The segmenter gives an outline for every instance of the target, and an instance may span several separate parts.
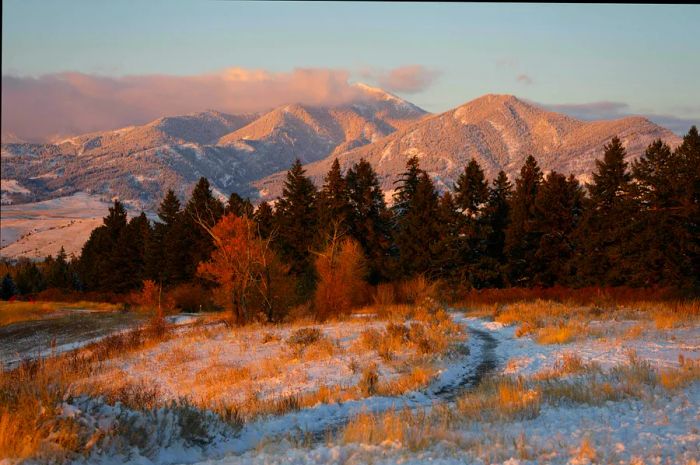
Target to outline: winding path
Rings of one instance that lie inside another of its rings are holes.
[[[411,409],[428,408],[438,403],[453,402],[460,393],[475,386],[498,365],[495,350],[499,342],[487,331],[466,325],[468,320],[461,314],[453,312],[453,319],[466,327],[470,335],[469,339],[464,343],[465,355],[446,367],[428,387],[420,391],[414,391],[400,397],[384,397],[376,396],[340,404],[327,404],[271,418],[262,419],[246,425],[230,440],[225,443],[220,451],[226,455],[243,453],[254,448],[264,438],[280,438],[290,434],[316,441],[322,441],[330,434],[336,433],[355,416],[362,412],[380,413],[392,409]]]

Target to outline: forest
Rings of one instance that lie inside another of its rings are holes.
[[[700,137],[694,125],[675,150],[659,140],[651,144],[640,158],[628,164],[622,142],[616,137],[604,146],[589,183],[583,184],[572,175],[542,172],[535,156],[528,156],[513,183],[502,171],[494,180],[487,180],[477,161],[471,159],[451,191],[439,193],[417,157],[408,158],[405,171],[396,179],[392,202],[387,203],[372,165],[362,160],[343,173],[337,159],[318,190],[307,176],[299,160],[288,170],[282,195],[274,203],[262,202],[257,207],[233,192],[225,203],[213,196],[207,179],[202,177],[184,205],[170,190],[159,205],[157,221],[150,221],[144,213],[129,220],[123,204],[116,200],[100,226],[93,230],[79,257],[68,257],[62,252],[39,263],[26,260],[1,263],[3,300],[25,296],[89,296],[93,299],[147,304],[170,310],[191,311],[229,309],[238,324],[254,321],[281,321],[297,311],[321,320],[342,314],[380,294],[394,293],[400,283],[415,277],[438,283],[453,293],[495,288],[617,287],[673,289],[678,295],[695,296],[700,289]]]

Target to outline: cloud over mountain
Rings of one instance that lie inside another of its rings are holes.
[[[372,68],[364,69],[361,73],[362,77],[372,79],[376,81],[380,87],[393,92],[409,93],[409,94],[422,92],[428,88],[440,74],[437,70],[430,69],[420,65],[409,65],[387,70],[380,70]]]
[[[349,83],[351,72],[343,69],[297,68],[289,72],[272,72],[258,69],[228,68],[215,73],[186,76],[154,75],[111,77],[72,72],[45,75],[37,77],[2,76],[2,134],[12,133],[25,140],[44,141],[60,135],[72,135],[144,123],[160,116],[190,113],[210,108],[229,113],[245,113],[265,111],[284,104],[297,103],[318,106],[334,106],[364,98],[365,94]],[[411,92],[430,84],[432,74],[419,65],[392,69],[379,77],[393,89]]]

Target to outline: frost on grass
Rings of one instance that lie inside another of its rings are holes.
[[[460,396],[454,404],[437,404],[427,408],[390,410],[382,413],[360,412],[330,442],[306,444],[293,441],[266,442],[261,448],[206,464],[347,463],[401,464],[437,463],[516,464],[665,463],[695,465],[700,453],[700,430],[697,425],[700,417],[700,363],[697,359],[700,330],[696,324],[678,325],[661,331],[653,326],[618,345],[618,335],[639,322],[619,321],[607,323],[607,337],[579,338],[564,344],[539,344],[533,335],[515,337],[516,326],[470,318],[468,325],[488,333],[498,340],[496,354],[500,361],[498,373],[475,389]]]

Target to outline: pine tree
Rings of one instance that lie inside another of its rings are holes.
[[[139,216],[133,217],[129,222],[123,234],[121,239],[125,252],[126,261],[125,259],[127,273],[124,277],[124,290],[131,290],[139,288],[144,280],[147,279],[146,270],[147,247],[151,240],[151,236],[153,232],[150,222],[143,211]]]
[[[393,196],[394,203],[392,209],[394,220],[397,221],[407,212],[409,203],[415,195],[418,185],[420,176],[422,171],[419,167],[419,161],[416,156],[412,156],[407,160],[406,171],[400,174],[398,179],[394,183],[397,187]]]
[[[254,208],[252,204],[248,198],[244,199],[239,195],[235,192],[230,194],[230,195],[224,211],[225,214],[233,213],[235,215],[241,217],[245,216],[246,218],[253,219]]]
[[[316,188],[310,179],[306,177],[301,162],[297,159],[287,174],[282,194],[277,203],[275,211],[275,220],[278,230],[278,234],[276,243],[282,259],[290,265],[291,272],[299,278],[299,287],[300,295],[305,296],[309,295],[313,289],[314,279],[313,262],[310,255],[310,248],[313,244],[317,227],[316,208]]]
[[[195,275],[198,264],[203,261],[207,260],[214,249],[214,242],[205,228],[212,228],[223,217],[224,207],[221,201],[214,197],[208,180],[202,176],[193,190],[192,195],[184,210],[184,223],[189,249],[189,257],[185,273],[186,279],[192,279]]]
[[[460,276],[461,281],[478,288],[488,286],[494,280],[495,276],[493,268],[498,268],[493,260],[487,258],[486,237],[488,229],[484,221],[483,213],[489,192],[483,171],[477,161],[473,157],[454,185],[455,201],[461,213],[459,239],[455,244],[458,248],[458,266],[461,271]]]
[[[693,127],[682,143],[674,153],[670,147],[660,140],[653,142],[642,156],[632,164],[632,173],[635,180],[634,186],[641,209],[639,216],[639,231],[635,238],[639,252],[638,261],[635,274],[639,284],[694,287],[698,282],[693,264],[693,242],[697,236],[689,226],[693,224],[692,209],[686,208],[692,205],[693,175],[696,181],[700,178],[700,170],[697,164],[692,164],[693,144],[696,149],[696,162],[700,162],[698,154],[697,131],[695,129],[695,145],[693,141]]]
[[[424,274],[434,277],[442,271],[439,267],[440,261],[438,257],[440,232],[438,196],[431,179],[426,173],[421,171],[414,188],[402,183],[399,187],[399,191],[403,193],[401,200],[404,206],[395,210],[395,217],[396,230],[395,239],[399,254],[398,265],[404,276],[413,276],[419,274]],[[410,159],[408,166],[408,171],[419,169],[415,159]],[[412,176],[404,176],[402,179],[409,184],[413,182]]]
[[[440,234],[435,247],[436,277],[450,280],[455,285],[461,284],[463,277],[460,273],[462,270],[460,253],[461,249],[461,234],[464,218],[463,214],[459,211],[452,194],[448,190],[440,197],[438,207],[438,224],[440,227]]]
[[[93,230],[88,240],[83,246],[79,265],[81,280],[89,290],[110,290],[115,283],[120,287],[119,279],[123,276],[121,272],[116,274],[112,268],[115,263],[120,261],[121,251],[118,247],[118,241],[127,224],[127,213],[122,203],[115,199],[113,206],[109,208],[109,213],[103,220],[103,225]]]
[[[85,243],[82,248],[78,265],[78,272],[80,277],[80,281],[86,290],[101,290],[103,285],[103,280],[108,268],[108,260],[111,253],[113,239],[109,236],[107,228],[103,225],[92,230],[88,239]]]
[[[8,300],[17,294],[17,289],[14,281],[9,273],[6,273],[2,280],[2,283],[0,289],[0,299],[4,300]]]
[[[501,264],[505,264],[505,240],[507,227],[509,223],[510,209],[510,205],[512,194],[512,185],[504,171],[500,171],[489,190],[489,195],[487,203],[484,209],[484,223],[487,229],[486,240],[486,254]]]
[[[571,282],[572,276],[570,260],[574,253],[574,246],[573,233],[582,215],[584,194],[581,186],[573,175],[567,178],[563,175],[553,171],[545,178],[538,191],[535,202],[535,219],[532,232],[540,237],[531,261],[527,266],[527,273],[531,275],[533,284],[547,287],[556,284],[567,284]]]
[[[338,159],[336,158],[324,180],[324,184],[319,192],[317,201],[319,228],[319,238],[318,243],[324,244],[335,230],[339,231],[343,234],[348,232],[350,228],[349,224],[351,213],[351,209],[346,181],[341,172],[340,165]]]
[[[261,238],[266,239],[270,238],[274,230],[274,213],[272,208],[268,202],[264,201],[260,203],[255,211],[253,218],[256,223],[259,234]]]
[[[542,179],[542,173],[534,157],[528,156],[521,170],[520,175],[516,180],[516,187],[511,200],[510,211],[510,221],[506,230],[505,245],[505,251],[507,258],[507,274],[509,282],[514,285],[531,285],[531,278],[528,274],[527,265],[532,259],[540,237],[533,231],[533,225],[535,218],[535,201]]]
[[[103,224],[106,228],[108,233],[111,237],[116,239],[127,224],[127,213],[123,205],[119,200],[115,200],[113,206],[109,207],[108,214],[103,220]]]
[[[367,279],[372,285],[387,279],[393,274],[390,265],[391,231],[391,214],[387,208],[377,175],[370,163],[362,159],[349,169],[346,175],[346,180],[351,211],[349,223],[352,237],[360,243],[367,261],[368,273]]]
[[[158,209],[158,216],[160,221],[155,222],[150,236],[146,242],[144,262],[145,270],[145,278],[151,279],[164,286],[180,283],[188,279],[187,271],[189,260],[190,239],[187,234],[184,213],[181,208],[180,201],[172,190],[168,190]]]
[[[467,216],[474,217],[478,215],[482,206],[488,200],[488,185],[485,179],[484,173],[477,161],[473,157],[461,175],[458,178],[454,188],[455,194],[455,203]]]
[[[596,170],[593,174],[593,183],[587,185],[590,197],[586,204],[581,226],[576,233],[576,256],[573,262],[576,267],[577,280],[579,284],[600,285],[619,285],[628,284],[635,275],[637,252],[633,241],[629,240],[635,236],[634,227],[640,224],[635,216],[639,208],[634,200],[631,182],[632,178],[625,160],[626,152],[619,138],[615,137],[604,148],[604,160],[596,160]]]
[[[23,260],[18,263],[18,270],[16,274],[15,281],[18,293],[23,295],[34,294],[46,289],[46,282],[44,277],[36,263],[28,260]]]
[[[686,280],[696,294],[700,293],[700,137],[696,126],[692,126],[683,139],[683,143],[674,151],[680,160],[681,188],[683,193],[680,212],[688,240],[684,242],[683,251],[691,267]]]
[[[50,256],[51,260],[45,260],[46,268],[46,279],[47,287],[52,288],[65,289],[69,289],[72,285],[68,267],[67,256],[63,247],[62,246],[55,260]]]

